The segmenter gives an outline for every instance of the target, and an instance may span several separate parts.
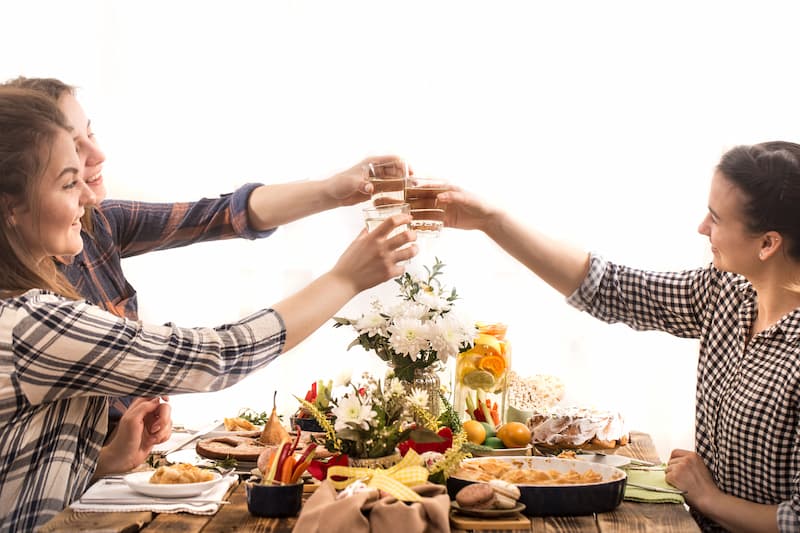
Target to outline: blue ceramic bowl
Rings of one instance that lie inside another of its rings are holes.
[[[622,502],[627,477],[625,472],[617,468],[605,465],[571,460],[546,457],[498,457],[496,458],[472,458],[464,461],[510,461],[517,469],[554,470],[565,472],[573,469],[581,473],[591,469],[603,476],[602,481],[595,483],[555,485],[533,485],[517,484],[521,494],[519,499],[526,507],[523,513],[529,516],[575,516],[612,511]],[[459,478],[457,472],[447,480],[447,492],[452,500],[461,488],[476,481]]]
[[[248,509],[252,515],[262,517],[288,517],[297,515],[301,509],[303,496],[303,483],[298,483],[286,485],[265,485],[250,483],[246,483],[246,493]]]

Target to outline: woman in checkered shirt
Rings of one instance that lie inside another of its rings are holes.
[[[58,105],[72,127],[72,133],[84,170],[84,181],[95,194],[97,205],[88,208],[82,219],[84,250],[76,258],[62,258],[56,263],[82,297],[112,313],[138,321],[138,303],[136,291],[123,272],[121,259],[154,251],[181,247],[201,242],[238,238],[251,240],[268,237],[280,226],[313,214],[338,207],[352,205],[369,199],[372,187],[367,178],[367,164],[382,164],[398,161],[394,156],[371,157],[327,179],[265,185],[254,183],[245,184],[230,194],[190,202],[166,203],[107,200],[103,169],[106,158],[98,142],[90,120],[77,98],[77,89],[57,79],[21,77],[10,81],[5,85],[37,90],[51,97]],[[112,428],[132,398],[121,398],[113,401],[109,410]],[[165,426],[169,421],[165,412],[162,422]]]
[[[0,531],[33,531],[85,492],[93,474],[103,468],[101,450],[107,427],[108,398],[123,396],[156,397],[172,393],[201,392],[224,389],[265,366],[312,333],[357,293],[403,273],[402,264],[417,253],[413,231],[388,237],[395,227],[410,222],[410,215],[396,215],[371,232],[361,231],[331,270],[294,295],[234,323],[212,328],[181,328],[171,324],[155,326],[123,318],[85,302],[53,262],[53,256],[75,256],[83,247],[80,218],[96,198],[82,178],[82,166],[68,124],[52,100],[31,90],[0,87],[0,421]]]
[[[709,238],[714,262],[707,267],[679,272],[653,272],[621,266],[594,254],[569,247],[525,226],[504,212],[464,191],[441,193],[437,199],[447,206],[447,226],[482,230],[519,261],[568,298],[568,303],[608,323],[622,322],[637,330],[661,330],[680,337],[700,339],[696,396],[695,451],[673,450],[668,463],[666,480],[686,492],[686,500],[700,526],[707,531],[800,531],[800,358],[800,145],[786,142],[770,142],[734,148],[724,154],[712,178],[707,213],[697,230]]]

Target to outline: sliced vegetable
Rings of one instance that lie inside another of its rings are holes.
[[[281,472],[279,480],[281,483],[286,484],[290,481],[296,462],[296,461],[293,455],[289,455],[285,460],[281,468]]]

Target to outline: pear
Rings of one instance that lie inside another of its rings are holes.
[[[288,431],[283,426],[277,414],[276,407],[276,401],[277,391],[275,391],[273,398],[273,408],[269,418],[264,427],[259,439],[260,442],[267,445],[276,445],[280,444],[285,440],[289,440],[290,438]]]

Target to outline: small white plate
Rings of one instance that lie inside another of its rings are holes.
[[[193,497],[201,494],[209,490],[222,478],[221,474],[213,471],[214,479],[208,481],[195,483],[157,484],[152,484],[149,481],[153,474],[153,470],[128,474],[122,478],[128,486],[130,488],[136,492],[149,496],[161,498],[178,498]]]
[[[619,455],[582,454],[576,454],[576,459],[587,462],[601,464],[619,468],[623,467],[631,463],[631,459],[625,456]]]

